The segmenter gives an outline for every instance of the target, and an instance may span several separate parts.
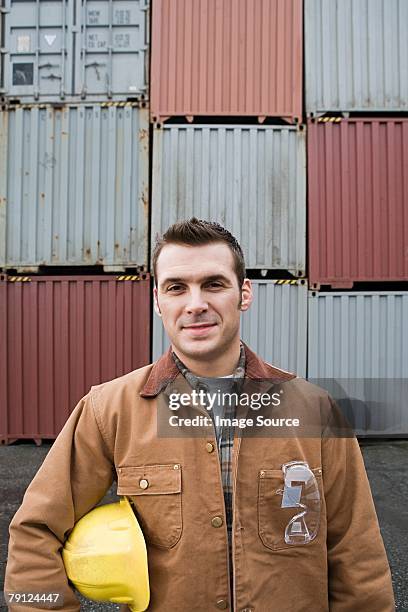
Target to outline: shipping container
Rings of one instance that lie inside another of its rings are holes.
[[[308,323],[308,379],[327,389],[337,401],[360,435],[383,436],[408,436],[408,292],[385,292],[309,292]]]
[[[132,266],[147,267],[148,219],[149,136],[147,111],[131,105],[106,105],[65,106],[61,108],[37,105],[17,107],[0,113],[0,147],[4,153],[0,160],[0,197],[4,204],[0,221],[0,233],[5,239],[0,241],[0,265],[9,268],[21,268],[33,266],[98,265],[121,267]]]
[[[3,46],[1,50],[4,67],[2,86],[3,95],[8,99],[17,99],[21,102],[77,101],[82,100],[93,101],[139,99],[147,99],[149,12],[146,0],[9,0],[5,0]]]
[[[408,111],[408,4],[406,0],[305,0],[305,70],[306,110],[308,114],[330,111]]]
[[[243,247],[247,268],[260,269],[285,269],[297,276],[305,276],[306,242],[306,179],[305,134],[301,127],[277,126],[262,127],[235,125],[165,125],[154,130],[153,145],[152,222],[152,240],[174,222],[191,216],[218,221],[233,233]]]
[[[303,6],[301,0],[212,0],[194,2],[190,0],[154,0],[152,11],[151,113],[154,122],[160,122],[171,116],[256,116],[261,122],[267,117],[282,117],[291,122],[302,121]]]
[[[279,367],[296,373],[300,376],[306,377],[307,335],[307,282],[303,280],[252,280],[254,299],[249,310],[241,314],[241,336],[244,342],[263,359]],[[170,344],[163,327],[161,318],[154,314],[153,319],[153,361],[166,351]]]
[[[150,280],[148,275],[120,277],[114,276],[40,276],[14,277],[2,275],[0,279],[0,320],[2,341],[0,345],[0,438],[3,443],[19,439],[32,439],[55,438],[80,398],[88,392],[91,386],[117,377],[150,363]]]
[[[4,55],[3,51],[4,45],[4,22],[5,18],[4,11],[3,2],[0,2],[0,99],[1,99],[3,83],[4,65]]]
[[[324,118],[308,124],[308,213],[309,225],[308,242],[310,283],[317,288],[321,285],[336,287],[351,288],[356,281],[400,281],[408,279],[408,119],[374,118],[354,119]]]

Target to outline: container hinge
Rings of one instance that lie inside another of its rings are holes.
[[[42,79],[53,80],[60,80],[63,78],[59,75],[57,75],[53,73],[52,74],[44,76],[42,74],[41,77]]]
[[[57,68],[60,66],[57,64],[45,63],[47,64],[43,64],[39,65],[39,69],[48,68],[46,69]]]
[[[85,64],[86,69],[87,68],[91,67],[98,68],[104,66],[106,66],[106,63],[102,62],[96,62],[96,61],[91,63]]]

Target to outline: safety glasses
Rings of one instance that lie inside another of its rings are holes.
[[[307,544],[315,538],[318,532],[320,517],[320,496],[318,483],[314,474],[307,463],[302,461],[292,461],[282,465],[282,469],[284,478],[284,489],[280,491],[283,496],[281,506],[283,508],[298,508],[299,512],[292,517],[286,526],[284,536],[286,543],[292,545]]]

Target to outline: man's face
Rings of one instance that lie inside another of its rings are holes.
[[[227,244],[220,242],[205,245],[193,246],[173,244],[164,246],[159,256],[156,267],[155,310],[162,318],[164,327],[174,348],[181,358],[185,355],[191,359],[201,359],[215,358],[227,351],[239,338],[240,312],[249,308],[252,298],[251,282],[246,278],[243,287],[239,288],[234,266],[233,254]]]

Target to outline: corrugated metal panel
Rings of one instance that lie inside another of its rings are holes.
[[[265,360],[279,367],[296,373],[300,376],[306,376],[307,306],[307,286],[306,281],[272,281],[252,280],[254,300],[249,310],[241,315],[241,336],[244,342]],[[170,346],[160,318],[154,313],[153,324],[153,359],[156,360]]]
[[[147,98],[148,56],[148,7],[145,0],[58,0],[27,1],[5,0],[5,30],[3,54],[4,72],[3,91],[7,97],[16,98],[23,102],[65,100],[125,100],[129,97]]]
[[[301,0],[208,0],[197,2],[189,0],[155,0],[153,4],[152,20],[151,111],[153,119],[159,121],[174,115],[192,116],[197,115],[253,115],[262,119],[269,116],[280,116],[292,121],[302,121],[302,77],[303,9]]]
[[[6,200],[6,236],[5,253],[0,253],[0,265],[9,267],[35,265],[147,265],[148,217],[148,115],[146,110],[130,106],[66,106],[61,109],[35,106],[19,108],[1,113],[0,142],[6,141],[7,153],[0,161],[0,174],[7,177],[0,196]]]
[[[120,281],[114,276],[46,276],[18,277],[3,277],[0,281],[0,322],[3,341],[0,345],[0,374],[1,380],[0,437],[2,441],[24,438],[55,438],[78,400],[94,385],[115,378],[150,362],[150,280],[148,276],[143,280]]]
[[[342,120],[338,122],[310,122],[308,126],[309,250],[309,277],[312,284],[325,284],[340,287],[352,287],[354,281],[408,280],[408,214],[406,205],[408,201],[408,119],[387,119],[375,118]]]
[[[247,268],[284,269],[301,276],[305,273],[306,229],[306,203],[305,134],[297,128],[278,126],[261,127],[241,126],[164,125],[161,129],[154,129],[153,156],[152,215],[152,238],[178,220],[192,216],[219,221],[235,235],[243,247]]]
[[[323,111],[395,111],[408,109],[408,4],[406,0],[305,0],[305,76],[307,113]]]
[[[353,406],[349,406],[359,432],[375,435],[394,434],[408,434],[408,292],[366,292],[362,293],[336,292],[330,293],[309,292],[308,351],[308,379],[319,379],[318,384],[327,388],[335,396],[342,398],[354,398]]]

